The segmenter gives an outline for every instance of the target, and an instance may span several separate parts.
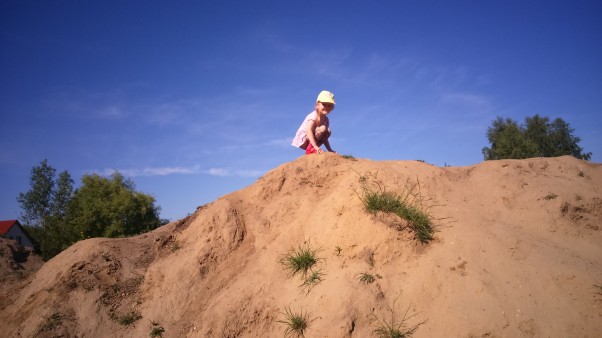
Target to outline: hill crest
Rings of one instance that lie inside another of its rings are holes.
[[[275,168],[253,184],[198,208],[192,215],[144,235],[122,239],[93,239],[79,242],[51,260],[26,280],[0,307],[0,323],[11,336],[147,336],[154,327],[163,327],[165,337],[278,337],[284,335],[283,312],[287,308],[309,312],[311,319],[307,336],[342,337],[371,337],[376,318],[390,318],[389,306],[400,315],[407,309],[416,316],[408,321],[410,325],[428,319],[413,336],[593,336],[602,330],[602,297],[593,286],[602,284],[602,195],[602,166],[568,157],[491,161],[468,167],[438,167],[417,161],[373,161],[326,154],[318,156],[305,156]],[[365,211],[360,198],[363,188],[401,192],[418,188],[437,226],[434,242],[419,244],[397,218],[382,214],[371,215]],[[298,276],[290,277],[277,260],[299,244],[317,248],[323,280],[307,291]],[[363,272],[378,276],[373,283],[362,283],[358,278]],[[142,317],[128,325],[119,324],[129,317]]]

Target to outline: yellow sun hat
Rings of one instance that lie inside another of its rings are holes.
[[[324,90],[322,91],[321,91],[317,98],[316,102],[320,102],[336,104],[334,97],[334,94],[328,91]]]

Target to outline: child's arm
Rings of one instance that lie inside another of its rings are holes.
[[[335,153],[337,152],[333,150],[330,146],[328,139],[327,138],[324,142],[325,147],[326,147],[329,152],[335,152]]]

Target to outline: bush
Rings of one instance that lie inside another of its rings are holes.
[[[482,151],[485,160],[514,159],[520,159],[536,157],[553,157],[565,155],[571,155],[582,160],[590,160],[592,153],[584,153],[582,148],[578,144],[582,139],[573,135],[574,129],[560,117],[551,122],[548,117],[542,117],[536,114],[532,117],[526,117],[524,125],[519,125],[517,121],[507,118],[497,117],[487,131],[487,135],[491,148],[485,146]]]

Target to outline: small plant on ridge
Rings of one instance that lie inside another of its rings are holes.
[[[287,325],[284,335],[286,337],[291,337],[300,338],[304,337],[305,332],[309,324],[309,315],[306,311],[304,314],[302,310],[300,313],[295,313],[289,308],[285,308],[285,312],[282,313],[286,319],[277,321]]]
[[[379,338],[398,338],[411,337],[422,324],[426,323],[426,320],[419,323],[411,327],[407,327],[406,321],[414,316],[413,315],[409,317],[407,315],[409,310],[409,306],[400,322],[396,322],[394,311],[391,306],[387,305],[388,309],[391,313],[391,318],[389,322],[384,320],[384,318],[382,322],[373,312],[374,317],[378,323],[378,327],[373,331]]]
[[[312,271],[304,280],[303,284],[299,285],[302,289],[306,290],[307,293],[309,293],[313,287],[322,281],[322,277],[324,274],[320,271]]]
[[[154,338],[159,337],[163,337],[163,333],[165,333],[165,329],[157,323],[153,322],[152,325],[153,326],[150,335],[150,337]]]
[[[317,257],[317,250],[311,248],[307,242],[303,245],[300,245],[296,248],[290,249],[287,253],[280,257],[279,261],[285,269],[289,270],[291,276],[293,276],[300,272],[304,279],[307,275],[307,273],[322,259]]]
[[[44,323],[38,331],[36,335],[42,332],[45,332],[50,331],[62,325],[62,321],[63,317],[59,312],[55,312],[51,315],[43,318],[45,319]]]
[[[382,189],[379,184],[379,189],[375,191],[364,188],[364,194],[361,198],[367,211],[373,213],[380,211],[388,213],[393,213],[408,221],[410,227],[414,232],[417,239],[423,243],[427,243],[434,238],[434,230],[428,210],[422,207],[422,197],[419,192],[415,194],[413,191],[415,187],[419,187],[419,182],[409,188],[402,196]]]
[[[142,318],[142,316],[138,313],[134,311],[131,312],[126,314],[118,318],[119,325],[120,324],[124,326],[128,326],[132,324],[136,321]]]
[[[373,283],[376,279],[377,278],[381,278],[381,276],[377,274],[378,275],[374,275],[367,273],[360,273],[358,278],[360,281],[361,282],[367,284]]]

